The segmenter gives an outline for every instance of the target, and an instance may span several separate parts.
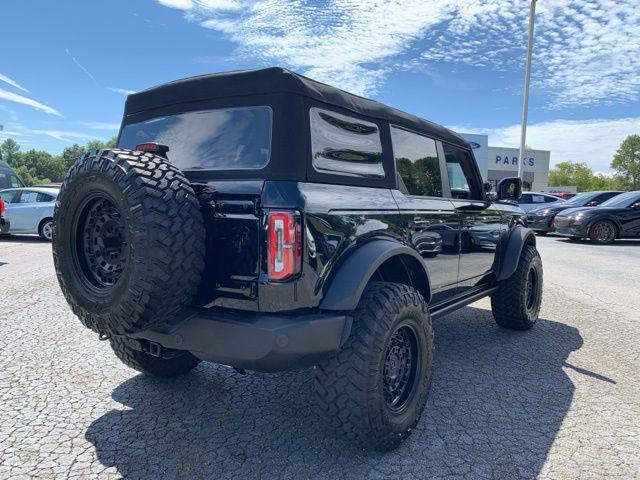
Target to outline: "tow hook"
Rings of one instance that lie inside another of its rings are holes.
[[[152,356],[160,358],[162,355],[162,349],[161,345],[155,342],[148,341],[148,350],[144,353],[147,353]]]

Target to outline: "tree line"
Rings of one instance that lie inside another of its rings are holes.
[[[549,186],[577,186],[578,191],[603,190],[640,190],[640,135],[629,135],[622,143],[614,156],[610,166],[615,171],[614,175],[595,174],[591,168],[584,162],[561,162],[549,171],[548,182]],[[116,141],[115,137],[105,142],[93,140],[82,146],[75,144],[64,149],[60,155],[53,155],[42,150],[33,149],[23,152],[19,144],[12,139],[6,139],[0,146],[4,160],[11,166],[27,186],[56,182],[62,182],[68,170],[78,158],[88,150],[115,147]]]
[[[115,137],[105,142],[98,140],[91,140],[84,146],[75,144],[66,148],[58,155],[53,155],[45,151],[32,149],[27,151],[21,151],[21,146],[11,138],[5,140],[0,146],[3,160],[11,166],[26,186],[63,182],[68,170],[80,156],[89,150],[115,147],[116,143]]]
[[[629,135],[622,143],[609,166],[616,172],[612,175],[596,174],[585,162],[561,162],[549,171],[548,182],[549,187],[560,186],[577,186],[578,192],[597,190],[640,190],[640,135]]]

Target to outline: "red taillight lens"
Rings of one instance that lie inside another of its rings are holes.
[[[268,216],[268,275],[270,280],[275,280],[279,281],[287,279],[300,272],[301,258],[301,239],[300,218],[296,211],[269,211]]]
[[[139,144],[135,147],[135,150],[143,152],[147,152],[154,153],[160,155],[164,155],[169,151],[169,147],[165,145],[159,144],[155,142],[147,142]]]
[[[4,200],[1,197],[0,199],[0,215],[4,212],[5,208]]]

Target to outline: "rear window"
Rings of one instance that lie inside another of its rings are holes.
[[[170,116],[159,117],[125,126],[118,145],[123,148],[134,149],[138,144],[146,142],[155,142],[169,146],[168,158],[177,167],[184,170],[217,170],[260,169],[268,164],[270,157],[272,126],[272,109],[267,106],[230,108],[189,112]]]
[[[366,178],[384,178],[381,138],[378,126],[374,123],[334,112],[313,107],[310,111],[311,142],[313,166],[315,170],[319,172]]]

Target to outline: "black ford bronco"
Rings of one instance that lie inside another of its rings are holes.
[[[279,68],[204,75],[174,82],[128,96],[117,148],[86,153],[69,171],[56,204],[53,249],[56,271],[64,295],[83,324],[109,341],[116,355],[128,366],[150,375],[169,376],[185,373],[204,360],[248,370],[271,372],[314,366],[318,409],[345,437],[383,451],[396,447],[419,421],[430,386],[434,357],[433,320],[488,295],[498,325],[524,331],[535,324],[541,304],[543,272],[534,234],[523,226],[523,213],[513,203],[522,190],[519,178],[500,181],[494,201],[489,199],[469,144],[453,132],[435,124]]]

